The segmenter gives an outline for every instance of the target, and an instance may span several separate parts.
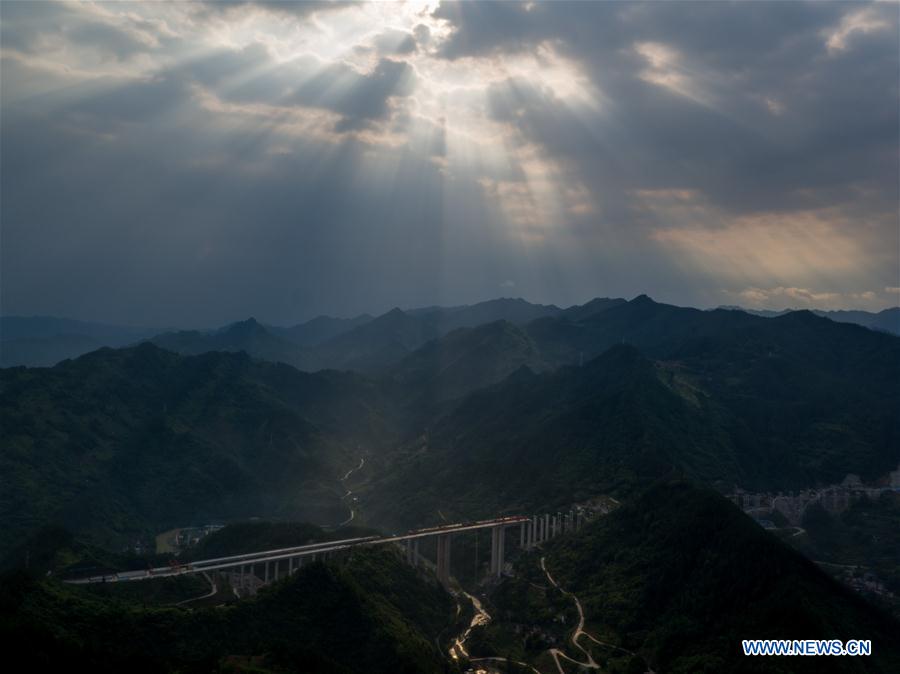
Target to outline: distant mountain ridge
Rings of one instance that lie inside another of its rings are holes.
[[[870,329],[889,332],[900,336],[900,307],[891,307],[877,312],[871,312],[860,310],[823,310],[811,309],[810,311],[817,315],[837,322],[854,323]],[[722,309],[740,310],[751,314],[769,318],[776,317],[797,311],[803,311],[798,309],[785,309],[780,311],[766,310],[757,310],[745,308],[738,306],[721,306]]]
[[[274,334],[251,317],[247,320],[234,323],[212,332],[194,331],[183,331],[159,334],[148,341],[160,347],[184,355],[197,355],[213,351],[234,352],[242,351],[257,359],[296,365],[300,365],[302,349],[292,342]]]
[[[497,321],[504,321],[528,331],[529,338],[543,344],[542,360],[571,362],[585,358],[584,349],[577,345],[577,333],[584,333],[590,343],[590,331],[570,328],[570,340],[564,345],[557,340],[555,346],[563,346],[563,352],[548,354],[545,349],[554,349],[553,340],[541,342],[542,331],[559,329],[561,319],[573,325],[581,325],[608,310],[627,303],[621,298],[596,298],[584,304],[562,309],[554,305],[532,304],[520,298],[500,298],[475,304],[450,307],[427,307],[404,310],[396,308],[377,317],[366,314],[347,319],[322,316],[288,327],[260,324],[253,318],[210,330],[161,331],[45,317],[0,317],[0,366],[48,366],[104,346],[117,347],[130,345],[144,339],[184,354],[195,354],[216,350],[233,351],[244,350],[256,358],[287,363],[306,371],[329,369],[353,370],[373,374],[386,373],[419,348],[456,330],[476,327]],[[874,330],[900,334],[900,308],[891,308],[878,313],[859,311],[816,311],[812,312],[837,322],[855,323]],[[719,307],[769,318],[793,312],[756,311],[737,307]],[[248,321],[254,323],[254,335],[242,334],[240,326]],[[588,343],[588,357],[599,352]]]
[[[115,325],[69,319],[40,316],[2,316],[0,320],[0,367],[27,366],[50,366],[68,358],[73,358],[105,346],[122,347],[157,333],[159,329]]]
[[[269,325],[265,326],[269,331],[302,347],[308,347],[315,346],[373,320],[373,316],[366,314],[362,314],[353,318],[335,318],[328,316],[319,316],[308,321],[289,327],[282,327]]]

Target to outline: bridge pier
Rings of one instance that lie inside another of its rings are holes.
[[[501,575],[504,566],[505,546],[505,528],[501,525],[491,528],[491,540],[492,544],[491,551],[491,555],[490,574],[498,577]]]
[[[520,542],[519,546],[523,551],[526,547],[525,533],[525,523],[520,524]]]
[[[436,572],[437,578],[445,588],[449,588],[449,580],[450,574],[449,570],[450,562],[450,534],[437,535]]]

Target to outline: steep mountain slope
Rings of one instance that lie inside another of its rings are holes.
[[[566,320],[578,322],[607,310],[626,303],[626,300],[619,298],[595,298],[582,305],[576,305],[568,308],[560,312],[557,316]]]
[[[473,393],[406,450],[382,485],[376,486],[366,506],[369,512],[403,524],[435,521],[439,510],[446,516],[478,517],[504,509],[517,510],[562,505],[678,469],[708,480],[741,474],[729,437],[707,422],[711,414],[704,400],[682,394],[664,371],[640,354],[633,346],[617,346],[582,368],[570,368],[539,376],[524,367],[496,387]]]
[[[562,311],[558,306],[533,304],[521,298],[499,298],[474,304],[455,307],[430,307],[408,311],[411,315],[430,316],[438,322],[441,334],[445,334],[459,328],[472,327],[501,320],[517,325],[522,325],[539,318],[559,315]]]
[[[720,310],[707,312],[655,303],[644,296],[578,323],[562,320],[534,322],[527,329],[546,362],[576,362],[576,353],[586,359],[615,344],[625,342],[635,345],[650,357],[662,361],[729,412],[736,424],[730,431],[742,453],[759,459],[758,471],[746,465],[748,479],[766,488],[782,485],[840,481],[847,472],[864,472],[869,479],[894,468],[900,458],[900,424],[891,410],[900,407],[900,338],[817,317],[809,312],[795,312],[769,320],[737,311]],[[768,478],[780,474],[783,480],[772,483]]]
[[[554,315],[560,311],[557,307],[531,304],[521,299],[499,299],[468,306],[448,308],[434,307],[405,311],[396,308],[353,330],[321,344],[305,353],[299,367],[311,371],[327,368],[356,371],[373,374],[385,372],[408,355],[428,342],[460,328],[473,327],[501,320],[520,325],[540,317]]]
[[[183,331],[166,333],[153,337],[150,341],[161,348],[185,355],[196,355],[212,351],[231,352],[243,351],[257,359],[297,365],[301,363],[303,349],[289,340],[278,336],[257,322],[253,317],[244,321],[231,324],[217,331]]]
[[[371,321],[374,318],[366,313],[356,317],[348,319],[343,319],[326,316],[319,316],[303,323],[288,327],[266,326],[269,331],[298,345],[305,347],[317,345]]]
[[[554,495],[585,496],[678,470],[729,489],[736,485],[759,490],[789,489],[839,482],[850,472],[871,480],[895,469],[900,459],[900,346],[900,339],[800,312],[771,320],[739,312],[684,310],[639,298],[579,322],[553,319],[534,322],[525,329],[545,363],[555,351],[539,347],[553,339],[570,351],[616,345],[592,363],[537,376],[524,369],[493,388],[473,393],[448,414],[431,422],[419,440],[407,446],[400,468],[370,495],[373,500],[385,499],[374,511],[384,516],[433,521],[440,501],[444,515],[451,507],[467,515],[484,514],[492,507],[555,505]],[[655,357],[655,362],[642,357],[633,346],[619,344],[622,335]]]
[[[32,666],[43,671],[73,670],[103,672],[239,671],[268,672],[377,673],[432,674],[446,670],[447,663],[435,643],[454,617],[451,598],[436,583],[423,580],[391,550],[356,552],[346,563],[337,565],[311,564],[256,596],[225,608],[147,608],[45,580],[37,580],[20,573],[0,579],[0,641],[7,652],[26,653]]]
[[[256,362],[244,354],[210,353],[194,357],[179,356],[146,343],[126,350],[104,349],[46,370],[17,368],[0,371],[0,425],[5,429],[0,442],[0,521],[4,521],[3,547],[45,523],[56,521],[108,543],[118,543],[168,528],[217,518],[271,515],[302,517],[325,523],[339,522],[347,515],[336,478],[358,459],[357,445],[364,441],[368,450],[388,438],[391,425],[382,415],[389,409],[372,385],[354,375],[333,373],[305,374],[285,365]]]
[[[472,391],[498,383],[522,366],[539,371],[547,368],[534,343],[522,329],[506,321],[502,320],[472,328],[461,328],[440,339],[429,342],[406,357],[390,371],[391,378],[398,385],[405,388],[409,395],[441,401],[460,397]]]
[[[382,371],[400,360],[406,355],[437,335],[437,325],[432,316],[413,316],[396,308],[367,323],[309,350],[300,368],[310,371],[325,369],[352,370],[367,373]]]
[[[581,599],[589,630],[620,646],[644,655],[656,672],[895,672],[900,666],[899,624],[885,613],[875,609],[766,532],[719,495],[680,482],[657,485],[633,501],[574,535],[551,543],[546,564],[560,584]],[[741,639],[872,639],[872,657],[744,657],[741,651]],[[610,651],[595,647],[595,653]]]

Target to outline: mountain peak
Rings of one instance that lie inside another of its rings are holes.
[[[237,332],[242,333],[256,332],[264,329],[262,325],[253,317],[249,317],[248,319],[233,323],[227,328],[227,332],[233,333]]]

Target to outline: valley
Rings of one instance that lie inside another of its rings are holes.
[[[51,573],[48,580],[8,577],[20,613],[71,594],[83,620],[137,605],[170,611],[171,629],[190,614],[220,607],[237,616],[202,628],[219,634],[198,651],[160,651],[158,667],[187,666],[197,654],[242,670],[242,661],[279,671],[286,665],[273,641],[249,642],[227,636],[232,620],[253,632],[262,618],[252,606],[269,604],[324,569],[340,578],[357,564],[387,565],[377,573],[410,574],[410,593],[437,592],[445,618],[433,619],[430,638],[393,619],[384,628],[422,645],[411,671],[525,671],[552,674],[581,670],[608,672],[716,671],[739,664],[720,637],[699,638],[700,625],[720,635],[727,625],[684,622],[697,602],[711,602],[705,611],[732,616],[735,608],[716,604],[709,587],[735,581],[736,569],[759,579],[745,589],[762,607],[729,628],[729,641],[791,609],[778,580],[787,569],[818,598],[829,623],[798,615],[818,635],[859,622],[871,635],[890,631],[896,553],[888,533],[897,515],[885,512],[880,542],[868,548],[854,531],[875,506],[849,496],[830,515],[848,523],[828,524],[808,502],[750,494],[817,488],[834,502],[833,485],[850,472],[890,493],[889,473],[897,467],[899,338],[810,315],[766,318],[733,311],[702,312],[659,304],[643,296],[630,301],[596,301],[567,310],[537,308],[518,325],[479,309],[484,325],[409,330],[411,321],[434,313],[394,315],[349,328],[340,344],[356,354],[357,331],[374,323],[380,339],[395,339],[411,352],[351,371],[304,372],[286,363],[258,323],[239,326],[252,340],[236,350],[225,347],[225,333],[185,354],[187,338],[98,351],[54,367],[0,369],[0,420],[15,433],[4,437],[1,460],[8,487],[0,499],[0,513],[11,525],[3,542],[7,569],[25,565]],[[464,534],[448,524],[547,512],[567,513],[574,503],[579,515],[549,515],[507,531],[505,560],[486,531]],[[187,547],[146,557],[161,531],[225,524]],[[436,538],[364,551],[342,543],[438,526]],[[786,527],[782,544],[714,490],[747,507],[769,505]],[[300,657],[325,671],[357,671],[360,659],[331,662],[334,652],[311,645]],[[386,577],[383,611],[419,611]],[[676,575],[662,587],[651,582],[646,564],[620,565],[633,556]],[[740,563],[711,542],[754,540]],[[879,637],[873,670],[888,671],[895,654]],[[834,584],[814,565],[803,565],[788,546],[797,548],[842,581]],[[59,586],[56,577],[106,579],[95,586]],[[698,598],[665,597],[681,585],[698,588]],[[63,653],[75,643],[62,634],[52,637]],[[881,607],[863,607],[853,591],[862,592]],[[677,550],[685,565],[674,567],[665,550]],[[681,622],[667,616],[669,601],[680,607]],[[694,644],[690,653],[676,650],[678,638]],[[25,459],[36,450],[45,458],[39,466]],[[709,534],[674,533],[687,525]],[[399,652],[379,655],[385,663],[400,659]],[[633,538],[648,525],[650,539]]]

